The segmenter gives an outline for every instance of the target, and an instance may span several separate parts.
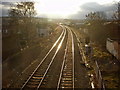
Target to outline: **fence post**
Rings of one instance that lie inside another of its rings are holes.
[[[95,61],[95,66],[96,64],[95,71],[98,83],[98,88],[102,89],[100,90],[105,90],[104,82],[102,77],[101,72],[98,65],[97,61]]]

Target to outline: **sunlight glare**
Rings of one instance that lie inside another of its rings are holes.
[[[111,3],[115,1],[119,1],[117,0],[89,0],[91,1],[85,0],[35,0],[36,2],[35,7],[37,11],[38,15],[43,14],[44,15],[51,16],[55,17],[56,15],[66,17],[72,14],[75,14],[80,11],[80,6],[86,3],[91,2],[95,2],[101,4]]]
[[[72,3],[74,2],[71,0],[70,1],[64,0],[54,0],[48,1],[44,0],[46,1],[42,1],[38,3],[36,3],[36,9],[38,13],[40,13],[50,15],[55,15],[68,16],[68,15],[76,13],[78,10],[79,12],[79,7],[76,6],[76,2]]]

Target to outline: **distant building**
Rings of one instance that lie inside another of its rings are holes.
[[[120,59],[120,39],[112,39],[108,38],[106,42],[106,47],[109,52],[118,59]]]
[[[41,37],[45,36],[47,36],[51,33],[50,32],[48,28],[38,28],[37,30],[38,36],[43,36]]]

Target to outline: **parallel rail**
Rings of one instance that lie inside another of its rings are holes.
[[[63,37],[59,45],[58,46],[58,47],[53,57],[52,58],[52,59],[49,65],[48,66],[48,67],[45,72],[37,88],[41,88],[39,87],[43,84],[42,83],[44,80],[52,64],[60,48],[65,38],[66,33],[66,29]]]
[[[73,35],[71,31],[68,27],[66,27],[69,31],[67,43],[65,52],[64,57],[64,58],[61,69],[59,78],[58,82],[57,89],[58,90],[61,88],[70,88],[74,89],[74,46]]]
[[[54,59],[56,56],[61,46],[61,44],[62,44],[66,34],[66,31],[62,26],[63,30],[63,31],[57,40],[52,47],[45,56],[36,68],[29,77],[26,81],[22,86],[21,89],[28,88],[38,88],[36,89],[40,88],[41,85],[50,67],[54,60]],[[53,57],[52,58],[52,59],[47,68],[44,74],[39,74],[39,68],[46,59],[48,56],[58,43],[60,41],[60,44],[59,44],[57,49]],[[61,41],[59,40],[61,39]]]

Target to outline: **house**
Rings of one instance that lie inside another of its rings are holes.
[[[120,60],[120,39],[113,39],[107,38],[106,43],[106,47],[109,52],[118,59]]]

